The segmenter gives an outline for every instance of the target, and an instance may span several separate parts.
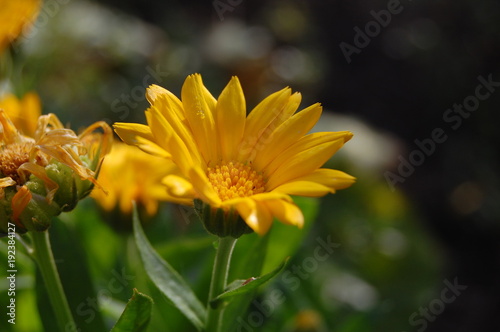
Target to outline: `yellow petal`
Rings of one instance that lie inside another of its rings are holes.
[[[262,202],[258,202],[249,198],[242,201],[235,205],[236,208],[241,217],[244,219],[248,226],[254,230],[258,234],[262,236],[268,232],[272,224],[273,218],[271,214],[267,208]]]
[[[343,144],[342,136],[340,137],[335,133],[323,132],[315,133],[304,136],[286,149],[282,151],[271,151],[276,156],[270,164],[266,165],[265,169],[264,169],[267,175],[270,176],[281,166],[289,163],[289,161],[293,159],[300,153],[307,150],[328,142],[337,141],[341,144]]]
[[[172,196],[168,193],[168,189],[162,182],[166,175],[181,176],[179,168],[171,161],[163,158],[157,158],[139,151],[136,147],[115,141],[110,155],[105,159],[99,175],[99,181],[102,186],[108,190],[107,196],[99,190],[93,190],[92,195],[96,200],[106,211],[110,211],[119,206],[122,212],[126,214],[130,213],[132,207],[131,202],[135,201],[142,205],[147,211],[149,215],[155,214],[158,206],[158,201],[169,201],[183,204],[192,205],[192,201],[193,195],[189,198],[180,198]]]
[[[306,136],[281,154],[265,169],[268,173],[269,179],[267,183],[267,189],[272,190],[277,186],[296,178],[308,174],[321,166],[339,149],[344,145],[344,138],[337,138],[333,135],[329,133],[314,133]]]
[[[19,141],[20,137],[20,135],[18,131],[12,122],[7,114],[4,110],[0,108],[0,141],[1,143],[10,144]]]
[[[148,199],[147,200],[143,200],[142,203],[145,208],[147,214],[149,215],[153,215],[157,212],[158,208],[158,200]]]
[[[77,145],[82,145],[79,139],[73,131],[69,129],[54,129],[47,132],[43,135],[37,140],[37,145],[42,145],[51,146],[58,145],[56,146],[68,144],[79,146]]]
[[[217,144],[213,144],[216,137],[215,123],[213,114],[215,110],[216,100],[208,91],[204,86],[200,74],[195,74],[187,77],[181,91],[182,101],[186,118],[192,131],[195,140],[200,151],[203,156],[206,163],[213,162],[218,162],[218,153]]]
[[[99,187],[100,186],[95,179],[95,172],[86,167],[82,162],[78,154],[71,147],[58,145],[54,146],[44,145],[40,145],[36,147],[42,152],[52,157],[58,161],[66,165],[72,169],[81,179],[90,181]],[[38,177],[45,176],[44,168],[33,163],[25,163],[20,166],[19,169],[26,169],[23,167],[34,166],[41,167],[40,173],[41,172],[44,174],[38,174],[33,171],[29,171],[34,174]]]
[[[170,159],[172,158],[171,154],[166,151],[158,145],[157,144],[146,139],[142,137],[137,137],[136,139],[137,141],[136,146],[141,150],[145,152],[154,156],[162,157],[163,158]]]
[[[31,0],[15,1],[1,1],[0,22],[0,52],[2,52],[6,46],[13,42],[22,32],[30,31],[26,28],[33,24],[40,9],[42,2],[41,0]]]
[[[265,143],[272,133],[280,124],[291,116],[290,111],[297,102],[300,98],[300,94],[294,94],[292,99],[290,88],[285,88],[270,95],[257,105],[250,113],[246,121],[244,136],[239,148],[237,160],[244,162],[254,159],[259,150],[261,145]]]
[[[11,206],[13,213],[12,218],[16,223],[17,225],[22,227],[23,226],[18,223],[18,219],[31,200],[32,199],[32,195],[28,188],[24,185],[17,192],[13,197],[11,202]]]
[[[279,199],[284,200],[289,202],[293,202],[293,200],[287,195],[281,193],[275,192],[264,192],[266,193],[262,193],[251,196],[253,200],[260,201],[265,201]]]
[[[228,84],[224,89],[218,99],[215,113],[221,151],[222,160],[232,160],[235,154],[243,136],[245,125],[246,113],[245,98],[239,81],[237,77],[233,76]]]
[[[186,122],[185,116],[182,103],[174,94],[167,90],[162,87],[153,84],[147,88],[146,93],[146,97],[150,104],[153,105],[156,103],[158,98],[164,99],[168,100],[169,108],[167,109],[161,109],[162,112],[168,120],[167,113],[173,113],[176,117],[180,119],[181,122]]]
[[[151,84],[146,90],[146,98],[150,104],[151,105],[153,105],[157,97],[164,94],[168,94],[170,92],[169,91],[162,87],[155,84]]]
[[[151,141],[155,141],[151,131],[150,127],[146,125],[141,124],[129,123],[122,123],[118,122],[113,124],[113,128],[120,138],[126,143],[132,145],[136,145],[136,140],[135,142],[136,137],[142,137]]]
[[[274,192],[266,192],[250,196],[250,198],[256,201],[263,202],[261,201],[276,200],[284,200],[289,202],[293,202],[292,198],[288,195],[282,192],[278,192],[272,191]],[[244,200],[248,199],[248,197],[237,197],[230,199],[226,200],[221,203],[221,207],[225,207],[227,208],[237,204],[241,201]]]
[[[294,179],[294,180],[283,184],[273,189],[273,192],[285,193],[291,195],[295,195],[315,197],[323,196],[329,193],[335,193],[336,190],[344,189],[352,185],[356,179],[352,176],[341,171],[332,169],[317,169],[311,173]]]
[[[311,173],[306,175],[299,178],[294,179],[294,181],[308,181],[317,183],[328,187],[334,190],[338,190],[347,188],[351,186],[356,180],[356,178],[344,172],[338,170],[322,168],[323,169],[318,169]]]
[[[0,188],[3,188],[11,186],[16,185],[16,182],[10,177],[6,177],[4,178],[0,178]]]
[[[286,149],[306,134],[316,123],[319,119],[322,112],[321,104],[317,103],[299,112],[283,123],[278,127],[270,137],[267,143],[262,145],[262,149],[257,153],[254,162],[255,169],[263,169],[280,153]]]
[[[55,114],[51,113],[48,113],[50,114],[40,116],[38,119],[37,128],[34,135],[35,140],[38,140],[47,134],[47,128],[50,128],[50,130],[58,129],[67,130]]]
[[[169,158],[171,157],[171,154],[166,151],[157,144],[149,126],[140,124],[128,123],[115,123],[113,126],[117,134],[121,139],[123,141],[128,144],[137,146],[142,150],[150,154],[162,157]]]
[[[25,135],[33,136],[36,130],[38,117],[41,115],[41,102],[39,96],[35,93],[32,92],[25,95],[22,100],[22,104],[24,120],[23,127],[25,131]]]
[[[106,122],[102,121],[99,121],[92,124],[86,128],[82,133],[78,135],[79,140],[83,142],[85,141],[85,137],[92,136],[92,133],[98,129],[102,130],[103,134],[99,137],[101,138],[99,143],[98,143],[101,156],[103,156],[107,154],[111,151],[113,140],[112,130]]]
[[[194,206],[193,198],[181,198],[169,195],[164,198],[161,198],[161,200],[169,201],[170,202],[181,205],[190,206]]]
[[[268,96],[253,109],[248,116],[245,131],[245,136],[255,136],[264,128],[265,128],[280,116],[291,95],[291,89],[287,87]]]
[[[36,93],[31,92],[27,93],[20,101],[14,94],[8,94],[0,100],[0,108],[2,108],[6,111],[16,128],[23,134],[30,137],[33,137],[37,126],[39,116],[41,115],[41,104],[40,99]]]
[[[161,188],[157,186],[150,191],[148,193],[152,200],[157,201],[165,201],[172,202],[177,204],[186,205],[192,206],[195,193],[193,191],[191,196],[187,192],[185,197],[180,197],[175,195],[171,195],[167,190],[169,189],[165,188],[166,187]]]
[[[188,125],[186,121],[183,122],[181,118],[179,118],[177,112],[171,111],[177,107],[173,104],[172,100],[165,95],[161,95],[156,99],[154,107],[150,110],[153,112],[159,111],[158,112],[162,113],[154,115],[158,117],[163,117],[168,123],[172,129],[182,141],[185,145],[191,156],[194,162],[198,163],[202,160],[191,130]]]
[[[137,200],[138,198],[133,187],[132,186],[128,186],[123,188],[123,191],[119,198],[119,203],[120,211],[122,211],[127,214],[131,213],[133,206],[133,202]]]
[[[191,182],[196,193],[199,197],[201,199],[208,204],[216,208],[221,206],[221,201],[220,199],[214,190],[203,170],[198,167],[193,167],[189,172],[189,178]]]
[[[190,197],[191,199],[194,197],[195,193],[193,189],[193,185],[189,181],[182,177],[177,175],[170,174],[162,179],[162,183],[166,185],[168,192],[171,196],[178,197]]]
[[[301,210],[295,204],[291,203],[281,200],[271,200],[269,201],[265,201],[264,203],[272,215],[276,217],[280,221],[283,223],[296,226],[302,229],[304,222],[304,217]]]
[[[276,192],[284,193],[289,195],[293,195],[311,197],[320,197],[325,195],[329,193],[334,193],[334,190],[324,185],[315,182],[307,181],[296,181],[294,180],[281,185],[272,190]]]
[[[156,142],[164,149],[172,155],[172,159],[185,175],[193,165],[193,160],[189,151],[186,145],[173,129],[169,122],[167,121],[159,111],[156,106],[151,106],[146,112],[147,120]]]

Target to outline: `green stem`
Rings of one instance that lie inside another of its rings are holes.
[[[37,263],[40,269],[47,291],[48,295],[60,329],[62,331],[66,331],[68,327],[72,329],[76,327],[59,276],[51,248],[48,231],[39,232],[34,231],[29,233],[31,234],[33,248],[32,249],[32,256]]]
[[[227,279],[230,263],[232,252],[237,239],[229,236],[219,238],[219,241],[213,268],[208,300],[206,330],[208,332],[219,332],[220,326],[220,322],[223,311],[223,307],[220,303],[214,307],[209,303],[225,290],[227,283]]]

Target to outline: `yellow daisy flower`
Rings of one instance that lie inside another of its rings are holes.
[[[25,26],[33,23],[40,9],[42,2],[41,0],[0,0],[0,53],[22,33]]]
[[[108,125],[103,122],[96,123],[87,128],[81,135],[77,136],[72,130],[64,128],[58,118],[53,114],[43,115],[38,118],[38,123],[33,137],[21,134],[4,110],[0,110],[0,232],[5,232],[8,222],[15,222],[18,226],[17,231],[21,233],[30,230],[42,231],[48,228],[51,217],[74,208],[78,200],[89,194],[96,181],[96,175],[104,156],[108,152],[111,142],[112,132]],[[103,130],[104,134],[94,133],[99,127]]]
[[[139,206],[144,208],[145,212],[150,216],[156,214],[159,201],[173,201],[182,204],[189,204],[190,200],[185,198],[179,199],[168,194],[164,186],[161,182],[165,176],[175,171],[175,165],[171,162],[167,161],[163,158],[153,156],[143,152],[137,148],[118,141],[114,141],[111,151],[103,163],[99,175],[99,183],[106,189],[107,193],[105,193],[101,190],[96,190],[92,191],[91,195],[106,212],[111,212],[117,209],[125,216],[130,216],[132,213],[132,202],[135,201]]]
[[[149,86],[146,95],[151,107],[145,112],[148,125],[124,123],[115,123],[115,131],[126,143],[136,145],[145,151],[173,161],[177,167],[177,174],[170,174],[162,180],[171,196],[194,200],[208,231],[222,237],[229,235],[235,237],[247,232],[246,225],[259,234],[264,234],[269,230],[274,216],[283,223],[301,227],[304,221],[302,213],[289,195],[322,196],[350,186],[355,179],[344,172],[320,167],[353,136],[351,132],[323,132],[307,134],[318,120],[322,111],[321,104],[315,104],[295,113],[301,101],[301,95],[286,88],[270,95],[261,102],[247,115],[244,95],[238,77],[233,77],[216,100],[203,84],[200,74],[189,75],[182,88],[180,100],[170,92],[156,85]],[[238,215],[247,223],[242,227],[238,222]]]

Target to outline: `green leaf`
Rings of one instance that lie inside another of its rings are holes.
[[[122,314],[116,324],[112,329],[111,332],[142,332],[146,330],[150,320],[153,301],[150,297],[139,292],[134,288],[132,297],[127,304]]]
[[[136,209],[134,209],[134,215],[133,219],[135,240],[146,272],[151,280],[161,292],[189,319],[198,330],[202,330],[204,327],[206,312],[205,308],[185,281],[168,263],[161,258],[148,241],[140,224]]]
[[[212,304],[218,301],[232,297],[238,295],[244,294],[254,290],[268,281],[279,274],[285,267],[290,257],[288,257],[274,270],[269,273],[262,276],[253,278],[253,277],[246,280],[237,280],[228,285],[228,290],[217,296],[212,302]]]

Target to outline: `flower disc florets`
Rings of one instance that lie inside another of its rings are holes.
[[[207,170],[207,176],[215,191],[222,201],[239,197],[248,197],[265,191],[265,183],[262,174],[259,174],[249,166],[239,162],[222,162],[222,163],[212,168],[210,166]]]

